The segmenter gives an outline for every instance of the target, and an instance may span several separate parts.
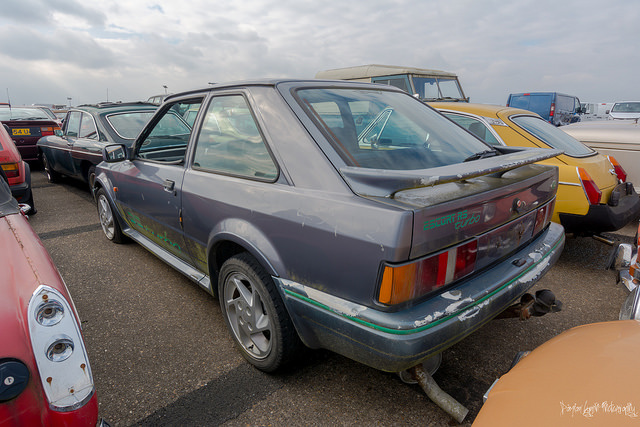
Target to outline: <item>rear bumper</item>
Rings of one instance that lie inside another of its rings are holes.
[[[301,338],[306,345],[313,348],[326,348],[362,363],[383,371],[396,372],[407,369],[440,352],[464,338],[492,319],[516,301],[539,280],[558,259],[564,246],[564,232],[561,226],[553,223],[539,237],[498,264],[462,282],[445,292],[411,307],[395,312],[385,312],[340,299],[316,289],[283,279],[274,278],[281,289],[284,301]]]
[[[10,191],[11,189],[12,196],[18,200],[18,202],[22,202],[29,199],[31,193],[30,184],[27,182],[23,182],[23,183],[15,185],[10,186]]]
[[[624,184],[617,187],[613,192],[618,192],[619,201],[616,206],[604,205],[591,205],[586,215],[578,215],[562,213],[559,214],[561,224],[563,225],[568,233],[581,233],[594,234],[619,230],[640,215],[640,198],[632,186],[625,186]]]

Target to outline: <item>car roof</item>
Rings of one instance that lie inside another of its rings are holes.
[[[281,79],[274,78],[270,79],[247,80],[218,83],[203,88],[172,94],[165,98],[165,102],[180,97],[191,95],[196,95],[218,90],[254,86],[269,86],[274,87],[280,84],[288,83],[302,87],[310,87],[329,84],[337,86],[360,86],[374,88],[381,91],[381,85],[373,83],[342,80],[324,79]],[[392,86],[384,85],[384,90],[395,91],[406,94],[406,92]]]
[[[87,104],[80,105],[76,107],[71,108],[70,110],[80,110],[102,114],[106,112],[111,113],[109,112],[129,111],[137,109],[157,109],[157,105],[145,102],[131,102],[123,103],[117,102],[119,103],[109,103]]]
[[[531,111],[522,109],[497,105],[487,104],[459,103],[443,102],[430,102],[427,104],[438,110],[442,110],[459,111],[486,117],[496,117],[500,114],[508,116],[516,115],[527,115],[539,117],[539,115]]]
[[[327,70],[318,72],[315,78],[342,79],[355,79],[360,78],[390,76],[402,74],[407,74],[424,75],[442,77],[458,77],[455,73],[438,70],[399,66],[372,64],[341,68]]]

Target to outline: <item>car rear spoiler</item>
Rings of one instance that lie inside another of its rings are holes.
[[[463,163],[459,163],[435,168],[414,170],[403,170],[371,169],[347,166],[340,168],[341,172],[356,193],[364,196],[389,197],[398,191],[413,188],[424,187],[459,181],[486,175],[503,173],[519,167],[551,158],[563,154],[563,150],[515,147],[495,147],[502,155],[495,156]]]

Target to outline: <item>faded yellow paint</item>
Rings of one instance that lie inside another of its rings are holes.
[[[596,425],[640,425],[640,395],[637,388],[640,383],[640,367],[636,361],[640,352],[640,323],[634,320],[605,322],[581,326],[569,330],[544,343],[524,358],[509,372],[501,377],[490,392],[487,400],[474,422],[473,426],[515,426]]]

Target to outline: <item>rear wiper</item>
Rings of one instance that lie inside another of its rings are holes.
[[[475,153],[464,160],[464,162],[466,162],[480,159],[497,155],[497,152],[494,150],[486,150]]]

